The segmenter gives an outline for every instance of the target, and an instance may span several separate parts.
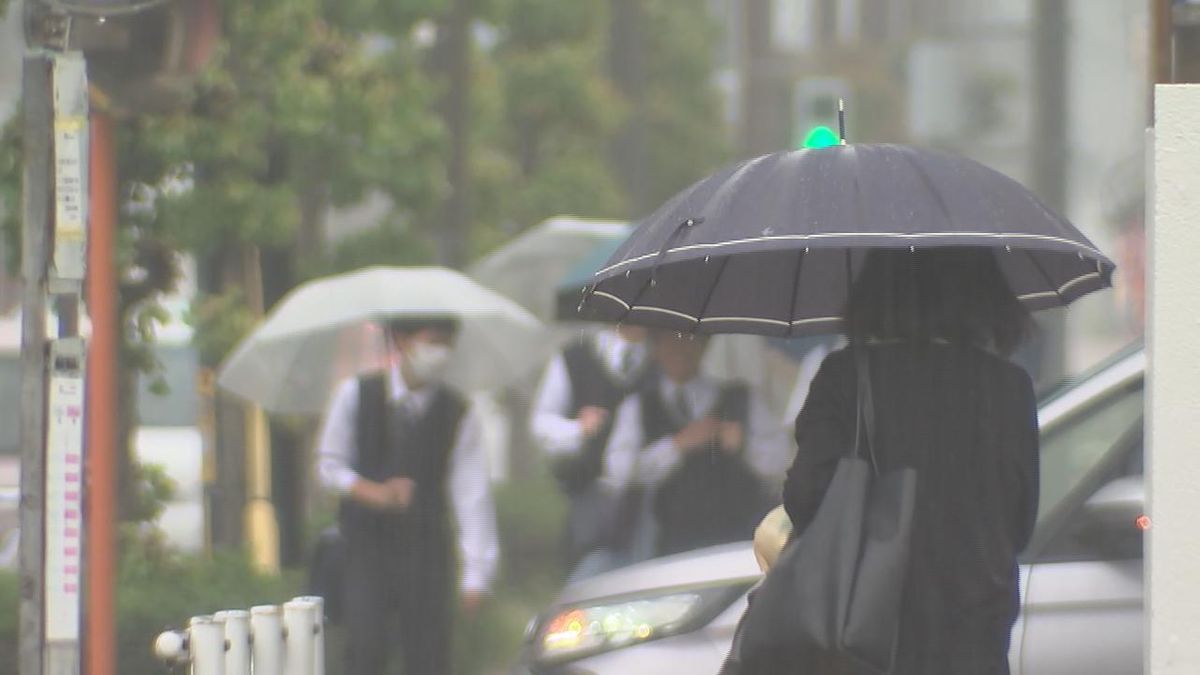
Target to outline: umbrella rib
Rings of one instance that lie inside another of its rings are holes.
[[[913,168],[917,176],[926,186],[935,203],[942,215],[945,223],[944,230],[950,230],[954,225],[949,209],[944,200],[939,190],[937,189],[925,170],[919,163],[915,161],[913,154],[909,152],[902,152],[900,153]]]
[[[797,255],[795,269],[793,273],[793,281],[788,309],[788,314],[789,328],[787,332],[790,334],[794,325],[796,310],[796,303],[798,299],[800,278],[804,260],[806,253],[806,249],[800,249]]]
[[[1060,305],[1064,306],[1068,303],[1064,302],[1061,290],[1058,285],[1054,283],[1044,268],[1034,255],[1033,250],[1026,250],[1025,253],[1048,285],[1054,292],[1059,301]]]
[[[706,313],[714,292],[718,285],[728,265],[729,260],[733,256],[725,256],[720,259],[720,267],[706,293],[700,309],[697,313],[694,322],[697,328],[701,324]]]
[[[654,274],[652,273],[647,275],[646,279],[637,293],[627,305],[627,309],[623,313],[618,323],[624,322],[635,308],[641,298],[654,281]]]

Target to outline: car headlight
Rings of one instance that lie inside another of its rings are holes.
[[[650,595],[623,596],[596,600],[589,603],[558,608],[538,623],[531,633],[532,647],[536,660],[542,663],[558,663],[692,631],[702,627],[727,608],[750,587],[752,581],[733,585],[664,591]]]

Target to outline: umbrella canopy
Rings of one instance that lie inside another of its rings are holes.
[[[560,321],[580,321],[579,306],[584,298],[584,294],[592,282],[597,271],[605,267],[625,239],[623,238],[599,242],[593,246],[591,252],[584,256],[559,280],[555,293],[555,305],[554,318]]]
[[[841,145],[772,154],[733,165],[685,189],[643,222],[596,275],[580,311],[587,318],[648,324],[699,333],[753,333],[783,337],[836,332],[853,278],[870,248],[991,247],[1014,293],[1033,310],[1065,305],[1085,294],[1109,285],[1114,265],[1066,219],[1051,210],[1017,182],[970,159],[898,145]]]
[[[442,268],[396,268],[376,267],[311,281],[293,290],[235,350],[218,373],[219,386],[277,413],[320,413],[333,386],[342,378],[384,366],[388,351],[382,324],[391,318],[449,316],[459,320],[460,328],[453,361],[445,377],[448,383],[466,392],[495,388],[522,377],[546,356],[528,345],[537,344],[544,328],[538,320],[514,302],[483,287],[458,272]]]
[[[468,270],[470,276],[481,283],[515,300],[542,320],[549,321],[555,319],[556,309],[555,290],[566,275],[594,252],[598,246],[609,246],[609,252],[633,230],[627,222],[588,220],[558,216],[529,229],[508,243],[474,263]],[[594,272],[604,260],[598,260],[588,273]]]

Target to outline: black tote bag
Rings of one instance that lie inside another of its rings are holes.
[[[917,479],[916,470],[907,467],[880,473],[875,458],[874,412],[866,353],[860,347],[855,355],[858,374],[858,429],[852,451],[841,459],[812,523],[785,549],[756,592],[744,618],[738,646],[740,660],[749,660],[756,654],[776,654],[814,649],[843,655],[883,673],[892,669],[897,644],[901,601],[910,557],[910,544],[915,508]],[[861,457],[862,426],[866,425],[869,458]]]

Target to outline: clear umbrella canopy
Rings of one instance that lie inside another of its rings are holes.
[[[376,267],[312,281],[299,287],[282,300],[257,329],[239,345],[220,370],[218,383],[222,388],[258,404],[271,412],[308,414],[321,411],[333,386],[342,378],[385,365],[388,350],[382,327],[391,318],[449,316],[459,320],[460,328],[453,362],[445,377],[449,384],[468,392],[498,388],[523,377],[545,360],[545,351],[529,346],[541,344],[544,327],[535,317],[514,302],[452,270],[433,267],[411,268]]]

